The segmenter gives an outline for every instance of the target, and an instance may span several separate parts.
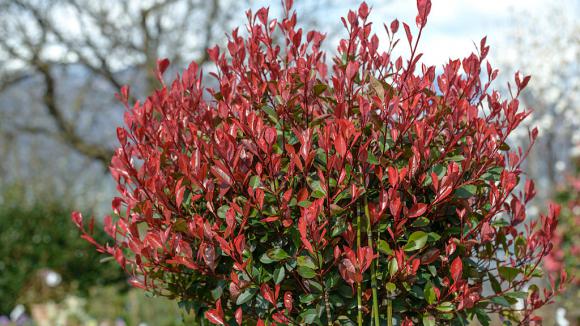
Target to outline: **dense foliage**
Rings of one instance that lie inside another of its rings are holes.
[[[90,287],[101,284],[126,283],[124,274],[120,268],[109,263],[105,264],[98,264],[99,254],[90,250],[90,245],[78,237],[78,231],[68,223],[69,210],[59,205],[44,203],[30,207],[12,206],[3,205],[0,209],[0,291],[0,315],[6,315],[19,303],[30,303],[30,300],[45,300],[50,299],[57,300],[66,294],[64,291],[45,294],[52,297],[47,297],[32,288],[37,280],[37,272],[51,270],[57,272],[62,280],[59,289],[81,293],[86,293]],[[100,230],[93,236],[100,241],[106,241],[106,234]]]
[[[342,20],[349,36],[339,42],[338,53],[328,64],[320,47],[325,34],[296,28],[297,17],[286,0],[285,16],[282,20],[269,19],[267,7],[248,14],[247,37],[235,29],[229,37],[226,54],[217,47],[207,50],[217,69],[210,74],[220,83],[218,88],[204,88],[200,69],[194,62],[170,85],[165,85],[141,103],[130,104],[129,88],[124,87],[118,97],[126,104],[125,127],[118,129],[119,146],[110,167],[121,195],[112,202],[116,217],[105,217],[105,230],[115,241],[106,245],[93,241],[78,212],[71,218],[100,252],[111,254],[131,275],[134,286],[181,300],[183,305],[196,307],[213,324],[264,324],[273,321],[280,324],[378,324],[396,319],[403,325],[465,324],[476,317],[484,325],[489,323],[488,313],[498,312],[507,320],[527,324],[539,321],[531,313],[549,300],[557,289],[540,291],[535,285],[524,291],[531,279],[542,276],[537,266],[550,250],[550,240],[557,223],[558,207],[551,206],[546,216],[527,222],[525,206],[534,196],[534,183],[528,179],[522,191],[516,189],[527,150],[510,150],[505,140],[529,113],[519,108],[518,96],[531,77],[516,75],[512,97],[505,99],[489,86],[498,73],[486,60],[489,48],[484,37],[477,52],[461,60],[450,60],[437,75],[435,67],[422,65],[417,48],[432,4],[427,0],[418,0],[417,33],[413,36],[410,25],[400,24],[411,53],[405,59],[394,55],[400,23],[396,20],[384,27],[389,39],[384,45],[373,32],[366,3]],[[160,59],[157,72],[160,82],[169,62]],[[532,144],[538,132],[530,132]]]

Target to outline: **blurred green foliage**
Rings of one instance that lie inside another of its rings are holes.
[[[82,239],[70,220],[70,209],[61,203],[48,202],[25,204],[20,191],[3,191],[0,209],[0,294],[0,315],[7,315],[18,303],[28,304],[50,300],[58,300],[69,294],[86,295],[91,287],[108,284],[119,284],[120,290],[127,289],[126,278],[122,270],[115,264],[109,262],[100,264],[99,261],[102,257],[87,242]],[[61,284],[53,289],[40,283],[39,273],[50,270],[57,272],[62,278]],[[100,228],[95,227],[96,235],[102,242],[108,238]]]
[[[89,301],[86,309],[89,316],[94,316],[100,320],[122,320],[128,325],[137,325],[144,322],[148,325],[170,326],[177,325],[190,325],[194,326],[199,324],[193,316],[180,309],[175,301],[162,297],[152,297],[139,289],[132,289],[127,292],[120,295],[118,289],[114,287],[96,287],[91,290],[89,297]]]

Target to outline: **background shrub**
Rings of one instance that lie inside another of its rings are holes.
[[[0,205],[0,294],[0,315],[7,314],[19,303],[41,302],[47,299],[61,299],[67,291],[74,293],[86,294],[91,286],[115,283],[126,284],[126,277],[119,267],[110,263],[98,264],[102,256],[90,249],[90,245],[78,237],[78,231],[67,222],[70,210],[60,204],[52,203],[39,203],[29,206],[19,206],[20,200],[7,194],[4,201],[11,204]],[[58,287],[44,294],[37,291],[39,287],[43,287],[37,273],[44,271],[53,270],[61,276],[62,282]],[[106,240],[104,232],[97,230],[94,235],[102,241]]]

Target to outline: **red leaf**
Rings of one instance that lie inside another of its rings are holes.
[[[341,157],[345,157],[344,156],[346,152],[346,144],[344,138],[341,136],[343,135],[338,135],[335,140],[335,143],[334,143],[337,154]]]
[[[481,239],[483,243],[488,242],[492,240],[494,235],[495,235],[495,229],[491,226],[489,222],[484,222],[481,228]]]
[[[367,6],[366,2],[363,2],[360,6],[358,12],[359,16],[364,19],[365,19],[368,17],[369,11],[368,4]]]
[[[339,270],[340,274],[344,280],[352,286],[355,282],[358,283],[362,280],[362,276],[358,277],[359,274],[354,263],[351,259],[345,258],[340,262],[339,266]]]
[[[120,214],[120,207],[122,203],[122,198],[118,197],[115,197],[112,201],[112,208],[114,213],[118,215]]]
[[[347,65],[346,72],[346,76],[349,81],[353,79],[355,76],[359,68],[359,64],[360,63],[351,61]]]
[[[219,325],[224,325],[224,314],[222,308],[221,299],[217,299],[219,300],[216,303],[216,307],[217,308],[206,311],[205,316],[211,323]]]
[[[416,18],[416,22],[419,27],[423,27],[426,24],[428,15],[429,15],[431,8],[431,1],[429,0],[417,0],[417,4],[418,14]]]
[[[220,325],[224,325],[224,323],[223,319],[214,308],[205,312],[205,317],[213,324]]]
[[[390,27],[391,31],[393,34],[397,32],[399,27],[399,21],[396,19],[391,22]]]
[[[284,293],[284,306],[288,312],[292,310],[293,306],[293,301],[292,292],[288,291]]]
[[[279,311],[272,315],[272,318],[278,323],[284,325],[288,325],[290,324],[290,320],[281,312]]]
[[[212,62],[217,62],[217,59],[218,61],[220,50],[219,48],[216,44],[213,48],[208,48],[207,50],[208,56]]]
[[[409,216],[410,218],[414,218],[422,215],[425,213],[428,206],[427,204],[423,203],[417,203],[413,205],[409,211]]]
[[[462,260],[459,258],[461,257],[456,257],[452,262],[450,271],[451,273],[452,279],[456,282],[461,278],[462,274]]]
[[[71,215],[71,219],[74,223],[79,229],[83,229],[83,218],[81,213],[77,211],[73,211]]]
[[[159,82],[161,82],[163,85],[163,80],[162,76],[166,70],[170,63],[169,59],[165,58],[163,59],[161,59],[157,60],[157,65],[156,76]]]
[[[309,252],[314,253],[314,251],[312,245],[308,239],[307,236],[307,224],[306,217],[302,216],[299,220],[298,224],[299,232],[301,236],[301,241],[304,246]]]
[[[141,281],[135,278],[130,278],[128,281],[129,284],[135,287],[145,290],[147,290],[147,288],[145,284]]]
[[[115,235],[115,226],[112,222],[112,218],[110,215],[106,215],[103,222],[104,228],[104,230],[109,236],[114,237]]]
[[[413,39],[410,29],[411,28],[407,25],[409,24],[404,23],[403,24],[405,31],[407,39],[409,44],[411,44],[412,40],[412,37]]]
[[[211,244],[206,244],[204,247],[203,253],[203,257],[204,261],[209,268],[213,271],[216,267],[216,258],[214,246]]]
[[[238,307],[235,313],[235,319],[238,325],[242,325],[242,316],[243,318],[242,306]]]
[[[264,298],[265,299],[273,305],[275,305],[274,295],[270,287],[265,283],[261,286],[260,290],[261,294]]]
[[[176,205],[178,208],[182,206],[181,205],[183,201],[185,190],[185,186],[182,186],[183,178],[181,178],[177,183],[175,189],[176,199]]]
[[[397,191],[393,191],[390,197],[389,208],[392,215],[395,219],[396,221],[399,217],[401,212],[402,205],[401,207],[401,200],[399,195]],[[392,190],[394,189],[389,189]]]
[[[278,216],[269,216],[271,217],[264,218],[260,220],[260,222],[269,223],[274,222],[280,219],[279,218]]]
[[[125,85],[123,86],[122,86],[119,93],[115,94],[115,97],[122,103],[127,107],[128,105],[130,90],[129,86]]]
[[[435,261],[436,261],[439,256],[440,250],[435,248],[430,248],[432,249],[429,249],[421,256],[420,261],[421,259],[421,264],[431,264]]]
[[[127,133],[125,129],[120,127],[116,128],[117,138],[122,146],[125,146],[127,142]]]
[[[122,268],[125,268],[125,258],[121,249],[120,248],[116,248],[114,255],[115,260],[117,261]]]
[[[269,8],[262,7],[257,11],[256,15],[260,21],[263,25],[267,25]]]
[[[399,182],[399,177],[398,170],[392,166],[389,166],[387,170],[388,176],[388,180],[390,185],[394,188],[396,188]]]

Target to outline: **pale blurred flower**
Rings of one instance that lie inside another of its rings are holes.
[[[44,276],[45,283],[50,287],[55,287],[59,285],[61,283],[62,279],[61,275],[54,271],[48,271]]]

